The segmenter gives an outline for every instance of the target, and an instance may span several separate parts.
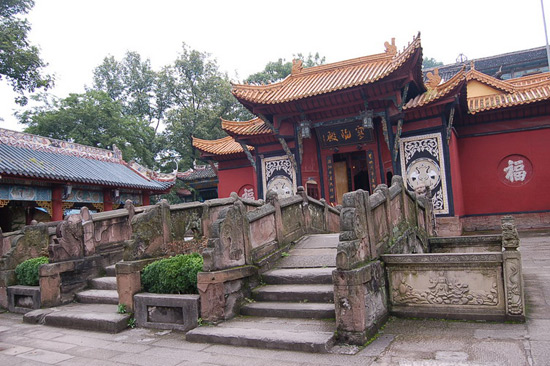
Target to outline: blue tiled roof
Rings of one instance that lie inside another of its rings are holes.
[[[159,182],[147,179],[121,163],[112,162],[45,151],[41,151],[8,145],[0,143],[0,175],[6,175],[69,182],[126,188],[147,189],[157,191],[163,191],[171,186],[174,182]]]

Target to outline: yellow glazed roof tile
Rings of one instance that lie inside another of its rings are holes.
[[[192,139],[192,146],[203,152],[208,153],[215,155],[227,155],[234,154],[243,153],[244,151],[242,147],[239,143],[235,141],[233,137],[229,136],[223,138],[215,140],[205,140],[194,137]],[[248,150],[252,151],[255,149],[251,146],[248,146]]]
[[[278,104],[332,92],[362,85],[373,83],[389,75],[400,68],[416,51],[422,48],[419,35],[401,53],[397,53],[396,45],[386,42],[386,52],[379,54],[328,64],[303,69],[300,61],[294,63],[292,74],[282,81],[267,85],[246,85],[234,84],[232,92],[238,100],[261,104]]]
[[[263,135],[272,133],[271,129],[259,118],[255,118],[251,120],[247,121],[231,121],[221,118],[221,128],[229,134],[252,136],[250,135]]]

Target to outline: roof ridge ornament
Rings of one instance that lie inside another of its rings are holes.
[[[395,37],[392,37],[391,40],[391,45],[388,41],[384,42],[385,49],[385,53],[389,55],[393,56],[397,54],[397,48],[395,44]]]
[[[293,59],[292,63],[292,67],[291,74],[293,75],[301,73],[301,72],[303,68],[303,61],[300,59]]]
[[[470,66],[471,70],[476,70],[475,67],[475,63],[473,59],[470,63]]]
[[[428,89],[436,89],[437,87],[440,83],[442,79],[440,75],[439,76],[439,72],[438,68],[434,68],[433,72],[429,72],[425,75],[428,80],[425,84]]]

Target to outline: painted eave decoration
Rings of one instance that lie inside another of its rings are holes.
[[[152,174],[148,176],[140,172],[134,167],[122,160],[122,152],[114,146],[112,151],[68,142],[31,134],[2,129],[0,129],[0,174],[8,176],[65,182],[69,182],[125,188],[145,189],[155,191],[164,191],[175,183],[175,175]]]

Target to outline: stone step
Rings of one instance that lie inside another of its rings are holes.
[[[326,249],[313,249],[305,248],[303,249],[295,247],[289,251],[289,255],[280,259],[277,263],[276,268],[313,268],[336,267],[336,261],[337,249],[328,248]]]
[[[333,338],[335,326],[334,322],[314,319],[283,319],[256,317],[244,318],[240,317],[223,323],[217,326],[204,326],[193,329],[186,334],[186,340],[190,342],[213,343],[262,348],[307,352],[327,353],[333,345]]]
[[[117,286],[116,277],[101,277],[90,280],[89,281],[89,286],[91,289],[106,290],[117,290]]]
[[[117,333],[127,328],[130,314],[117,314],[117,305],[93,304],[75,304],[77,303],[64,306],[46,309],[40,309],[24,314],[23,322],[36,324],[38,323],[52,326],[110,333]]]
[[[310,302],[314,303],[333,302],[334,297],[332,284],[310,284],[306,285],[269,285],[257,288],[252,291],[253,299],[257,301],[280,302]]]
[[[76,296],[77,301],[81,303],[92,304],[118,304],[119,299],[118,296],[118,292],[115,290],[101,290],[93,289],[91,290],[87,290],[77,293]]]
[[[242,307],[240,313],[247,316],[269,317],[290,318],[303,318],[326,319],[330,319],[335,318],[335,308],[334,304],[328,303],[310,303],[282,302],[253,302]]]
[[[333,267],[326,267],[324,268],[297,268],[275,269],[265,272],[262,276],[263,282],[267,284],[332,284],[332,273],[335,268]]]
[[[105,267],[106,276],[115,277],[116,277],[115,265],[110,265],[112,266]]]

